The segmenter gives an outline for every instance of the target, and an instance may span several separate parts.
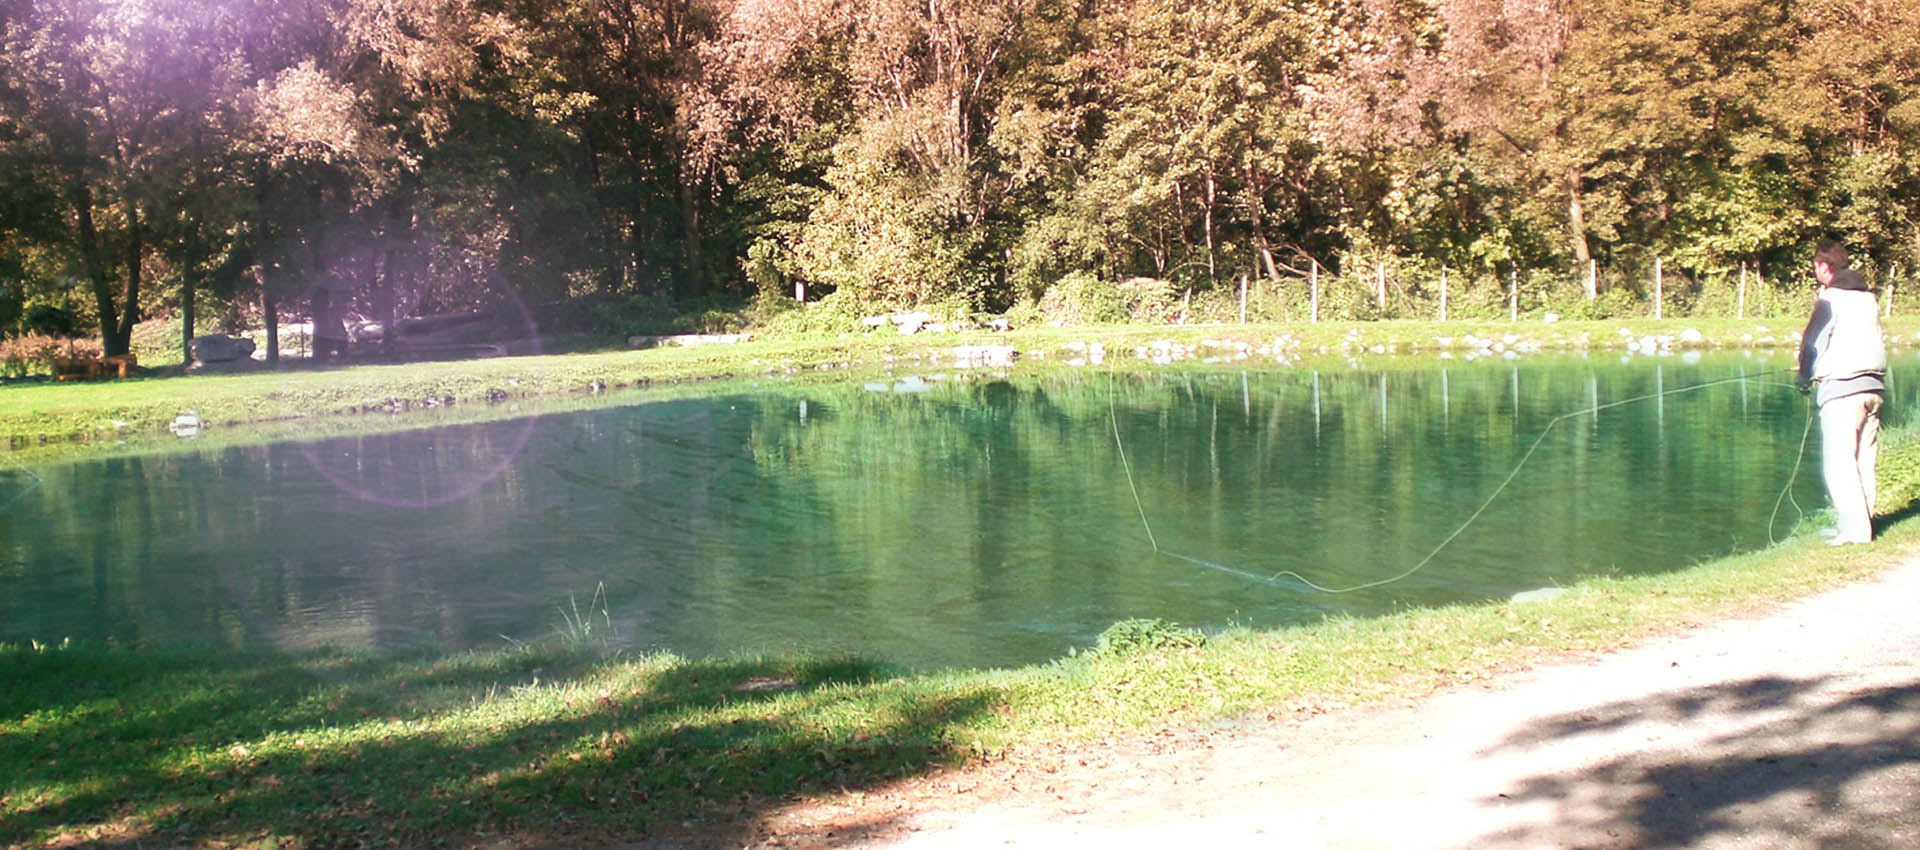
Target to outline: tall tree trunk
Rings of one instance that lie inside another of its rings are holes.
[[[1249,220],[1253,241],[1258,257],[1259,265],[1264,268],[1265,275],[1271,280],[1278,281],[1280,277],[1264,227],[1264,198],[1262,188],[1265,182],[1260,180],[1250,165],[1247,169],[1247,179],[1251,201],[1248,205]]]
[[[685,270],[685,279],[693,291],[682,291],[683,296],[697,296],[703,294],[708,285],[703,269],[704,265],[701,261],[701,244],[699,230],[699,211],[691,180],[682,178],[680,188],[680,197],[684,227],[683,239]]]
[[[129,354],[131,334],[134,326],[140,319],[139,302],[143,268],[144,240],[143,224],[138,204],[130,201],[127,205],[128,223],[128,241],[126,259],[126,281],[123,296],[123,308],[111,339],[106,342],[104,349],[107,356]]]
[[[1177,239],[1180,258],[1183,263],[1190,260],[1193,250],[1189,221],[1187,217],[1189,208],[1182,180],[1176,179],[1172,181],[1173,200],[1176,213],[1174,220],[1176,226],[1165,228],[1171,230]],[[1159,263],[1161,270],[1157,277],[1165,278],[1164,270],[1166,263]]]
[[[311,291],[310,300],[310,314],[312,349],[312,356],[317,360],[327,359],[335,353],[331,331],[335,318],[331,291],[324,285],[315,285]]]
[[[256,268],[255,275],[261,290],[264,323],[266,327],[267,341],[266,359],[269,364],[277,364],[279,359],[279,342],[277,306],[270,282],[264,272]]]
[[[1582,265],[1591,259],[1590,248],[1586,235],[1581,186],[1582,179],[1578,168],[1569,168],[1565,175],[1565,187],[1568,194],[1569,236],[1575,257]]]
[[[182,366],[192,365],[193,357],[191,344],[195,335],[196,313],[196,279],[197,275],[200,219],[190,214],[182,257],[181,282],[182,340]]]
[[[1277,281],[1282,279],[1272,252],[1271,246],[1262,229],[1256,227],[1254,234],[1261,264],[1264,269],[1264,274],[1269,280]]]
[[[1210,286],[1217,286],[1217,274],[1215,260],[1215,244],[1213,220],[1216,203],[1216,184],[1210,167],[1206,175],[1206,199],[1204,211],[1204,222],[1207,262]]]
[[[183,273],[181,298],[183,322],[182,333],[183,358],[182,365],[191,365],[193,360],[191,344],[195,335],[195,296],[196,288],[192,272],[188,270]]]
[[[599,269],[596,275],[598,291],[602,294],[612,294],[620,289],[622,273],[618,263],[613,261],[620,235],[611,215],[597,215],[596,240],[606,251],[601,262],[593,263]],[[591,125],[584,125],[578,128],[584,160],[588,170],[590,186],[601,187],[606,185],[606,178],[603,172],[599,150]]]
[[[629,201],[629,262],[633,277],[629,282],[630,286],[637,288],[641,286],[640,275],[645,263],[643,230],[647,215],[643,175],[646,170],[646,159],[641,150],[645,130],[638,110],[629,105],[625,117],[627,124],[624,141],[628,185],[625,190]],[[660,294],[660,275],[655,274],[645,289],[651,294]]]
[[[384,254],[379,274],[381,279],[380,292],[379,315],[382,325],[381,349],[384,356],[393,357],[398,351],[398,324],[401,280],[396,268],[396,251],[390,246]]]
[[[77,220],[82,258],[95,299],[103,350],[109,355],[120,353],[112,350],[113,339],[118,327],[117,312],[111,289],[108,266],[93,215],[93,193],[83,177],[75,176],[71,192]]]

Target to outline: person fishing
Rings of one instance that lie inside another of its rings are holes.
[[[1823,477],[1837,518],[1829,543],[1835,546],[1870,542],[1873,536],[1872,517],[1876,493],[1876,465],[1879,416],[1884,400],[1887,360],[1876,298],[1863,277],[1849,268],[1848,251],[1836,242],[1823,242],[1816,249],[1811,270],[1822,287],[1801,341],[1796,385],[1803,394],[1811,393],[1819,410]]]

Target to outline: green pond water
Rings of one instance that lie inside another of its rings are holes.
[[[1125,617],[1160,617],[1203,628],[1264,626],[1492,598],[1596,575],[1660,572],[1786,538],[1803,511],[1823,509],[1814,433],[1795,479],[1809,408],[1786,384],[1789,352],[1651,358],[1379,359],[1348,367],[1056,372],[1035,378],[962,373],[807,387],[774,383],[697,398],[382,435],[187,451],[0,471],[0,642],[75,640],[138,646],[349,647],[453,652],[549,639],[581,619],[619,648],[696,656],[759,651],[855,652],[914,667],[1011,665],[1058,657]],[[1890,409],[1905,409],[1905,386],[1895,381]]]

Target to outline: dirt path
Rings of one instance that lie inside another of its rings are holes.
[[[1193,732],[922,780],[897,789],[775,813],[756,846],[909,850],[998,847],[1415,848],[1920,848],[1920,558],[1875,579],[1786,606],[1762,618],[1724,622],[1615,654],[1547,666],[1402,704],[1330,711],[1307,720],[1251,721],[1236,729]]]

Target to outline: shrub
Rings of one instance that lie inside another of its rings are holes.
[[[706,298],[690,301],[675,303],[667,323],[669,330],[678,333],[732,333],[741,331],[746,327],[745,308],[734,298],[726,296],[711,296]]]
[[[1624,289],[1610,289],[1598,293],[1593,301],[1586,301],[1584,294],[1565,311],[1568,318],[1590,320],[1601,320],[1634,316],[1640,313],[1643,306],[1634,293]]]
[[[768,290],[762,290],[750,300],[743,313],[743,317],[747,326],[751,328],[770,328],[781,322],[783,317],[804,309],[804,304],[793,300],[790,295],[784,295]]]
[[[1105,630],[1097,639],[1096,652],[1105,655],[1126,655],[1138,652],[1201,647],[1205,642],[1205,636],[1197,630],[1182,627],[1160,618],[1134,618],[1117,622]]]
[[[749,246],[745,257],[740,261],[743,272],[753,287],[756,301],[767,298],[782,298],[790,292],[788,277],[781,268],[782,252],[780,244],[774,239],[763,237],[753,241]]]
[[[769,317],[761,328],[769,333],[819,334],[852,332],[861,328],[860,319],[881,310],[872,305],[863,303],[853,291],[842,289],[831,293],[818,301],[811,301],[802,306],[777,313]]]
[[[1047,322],[1048,318],[1038,301],[1024,299],[1017,302],[1009,309],[1005,315],[1013,327],[1022,328],[1043,325]]]
[[[1135,277],[1119,282],[1117,289],[1124,300],[1127,319],[1135,322],[1156,323],[1171,323],[1179,320],[1185,306],[1186,296],[1172,281],[1146,277]]]
[[[1078,271],[1070,273],[1048,288],[1039,303],[1039,311],[1047,320],[1071,324],[1101,324],[1125,321],[1129,316],[1127,300],[1118,287],[1100,280],[1090,273]]]
[[[1249,322],[1307,320],[1308,295],[1306,282],[1292,279],[1281,281],[1250,279],[1246,295],[1245,316]],[[1190,299],[1183,293],[1174,293],[1173,311],[1176,316],[1184,309],[1188,323],[1237,323],[1241,318],[1240,280],[1221,280],[1218,287],[1192,290]]]
[[[1912,438],[1912,423],[1895,425],[1881,435],[1881,444],[1884,448],[1879,457],[1876,467],[1878,483],[1877,506],[1879,515],[1885,516],[1891,511],[1898,511],[1920,499],[1920,441]]]
[[[700,333],[734,332],[748,324],[750,312],[734,298],[725,295],[678,302],[663,294],[601,294],[597,293],[574,298],[560,304],[541,309],[539,320],[543,331],[551,333],[582,333],[623,338],[636,334]]]
[[[58,337],[35,334],[28,334],[0,340],[0,375],[19,379],[35,374],[53,374],[55,357],[91,358],[102,356],[100,340],[90,338]]]
[[[45,303],[34,303],[27,305],[20,322],[21,329],[30,335],[46,337],[71,338],[83,336],[86,332],[85,321],[75,311],[62,306]]]
[[[183,319],[176,310],[167,314],[141,322],[134,327],[130,341],[130,347],[140,363],[150,366],[183,363],[182,339]]]

